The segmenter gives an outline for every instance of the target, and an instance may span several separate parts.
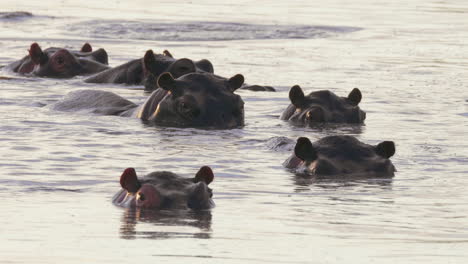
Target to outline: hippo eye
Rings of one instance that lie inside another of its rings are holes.
[[[180,105],[181,108],[184,109],[188,109],[189,108],[187,104],[185,102],[181,102]]]
[[[145,196],[143,194],[139,193],[138,198],[138,200],[142,202],[145,201]]]
[[[60,56],[56,58],[56,62],[61,65],[62,64],[65,62],[64,58]]]

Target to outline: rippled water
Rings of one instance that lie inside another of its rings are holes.
[[[1,159],[0,198],[3,202],[0,223],[0,263],[119,263],[124,262],[271,263],[465,263],[468,259],[468,178],[468,93],[467,26],[468,4],[464,1],[343,1],[238,1],[227,4],[212,0],[198,1],[60,1],[3,2],[0,17],[0,66],[25,56],[31,42],[38,42],[42,47],[55,46],[78,48],[85,42],[107,49],[112,66],[140,57],[150,48],[159,52],[167,48],[175,56],[211,60],[218,75],[229,76],[242,72],[248,83],[273,85],[278,93],[238,91],[245,101],[246,123],[245,128],[226,131],[148,127],[136,119],[75,113],[56,112],[42,106],[55,102],[68,92],[79,88],[96,88],[114,92],[136,102],[142,102],[146,95],[135,86],[84,84],[81,77],[65,80],[27,78],[2,70],[1,76],[15,78],[10,80],[0,79],[0,142]],[[321,180],[296,176],[280,166],[290,153],[290,147],[274,147],[278,137],[295,138],[305,136],[314,139],[337,134],[353,135],[371,145],[387,139],[395,141],[397,150],[392,160],[398,171],[392,180],[371,179],[355,181]],[[137,212],[112,206],[110,199],[119,188],[119,176],[125,167],[135,167],[140,176],[155,170],[170,170],[190,177],[203,165],[211,165],[216,176],[212,185],[216,207],[210,211]],[[277,118],[289,103],[287,96],[290,87],[297,83],[307,92],[317,89],[329,89],[344,97],[356,86],[364,93],[361,107],[368,115],[364,126],[329,126],[315,129],[294,127]],[[10,15],[14,11],[32,12],[27,14]]]

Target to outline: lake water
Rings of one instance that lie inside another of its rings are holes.
[[[51,46],[78,48],[85,42],[107,49],[112,67],[141,56],[148,48],[160,53],[166,48],[177,58],[210,59],[217,74],[228,77],[242,72],[247,83],[273,85],[279,92],[236,91],[245,100],[246,122],[245,128],[230,130],[207,130],[148,127],[136,119],[75,113],[56,112],[42,106],[55,102],[68,92],[82,88],[94,88],[114,92],[136,102],[142,102],[146,95],[136,86],[84,84],[81,77],[65,80],[24,77],[3,70],[0,75],[17,79],[0,81],[0,154],[0,198],[2,202],[0,224],[0,263],[7,263],[326,263],[467,263],[468,256],[468,2],[460,0],[378,1],[374,0],[280,1],[267,0],[222,2],[213,0],[193,1],[100,1],[80,0],[12,1],[0,0],[0,66],[25,56],[31,42],[37,42],[44,48]],[[392,160],[398,171],[393,179],[343,180],[318,181],[312,178],[297,177],[280,165],[290,155],[290,148],[273,148],[275,140],[281,136],[294,140],[301,135],[315,139],[336,134],[353,135],[371,145],[388,139],[395,141],[397,150]],[[216,178],[212,185],[216,207],[210,211],[135,212],[114,206],[110,200],[119,187],[119,177],[124,168],[134,167],[140,175],[159,170],[168,170],[190,177],[203,165],[212,166]],[[328,88],[342,97],[358,86],[364,95],[360,107],[368,113],[365,125],[316,128],[299,128],[278,119],[289,103],[288,90],[297,83],[307,92]],[[33,16],[22,15],[10,16],[13,11],[31,12]]]

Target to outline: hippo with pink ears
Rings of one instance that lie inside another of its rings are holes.
[[[120,178],[121,190],[115,194],[112,201],[116,205],[128,208],[139,208],[163,210],[174,209],[185,209],[202,210],[214,207],[214,203],[212,199],[212,190],[207,186],[213,181],[214,177],[213,171],[207,166],[202,166],[193,178],[185,178],[171,172],[165,171],[159,171],[151,173],[142,178],[138,178],[134,168],[126,168]]]
[[[30,74],[41,77],[64,78],[71,78],[78,75],[85,75],[97,73],[108,69],[108,56],[106,51],[102,48],[94,51],[89,43],[85,43],[79,51],[62,48],[52,47],[42,50],[36,42],[30,45],[29,55],[6,66],[11,70],[23,74]]]

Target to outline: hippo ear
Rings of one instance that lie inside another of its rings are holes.
[[[48,59],[47,55],[45,54],[37,43],[33,43],[30,47],[29,52],[30,57],[34,64],[44,64]]]
[[[194,63],[200,69],[206,72],[213,73],[214,73],[214,69],[212,64],[209,60],[203,59]]]
[[[194,63],[192,60],[185,58],[176,61],[169,67],[168,71],[173,74],[174,77],[177,78],[183,75],[197,71]]]
[[[150,48],[150,50],[147,50],[143,58],[143,67],[145,75],[145,76],[149,73],[153,73],[156,66],[156,60],[153,52]]]
[[[353,105],[357,106],[360,102],[362,98],[362,95],[359,89],[358,88],[355,88],[349,93],[348,98],[348,99]]]
[[[303,106],[305,100],[305,96],[303,92],[303,91],[299,85],[295,85],[290,89],[289,94],[289,98],[292,104],[297,107],[299,108]]]
[[[196,175],[194,179],[193,179],[195,183],[202,181],[206,183],[208,185],[213,181],[214,177],[214,176],[213,172],[211,168],[207,166],[204,166],[200,168]]]
[[[176,81],[173,77],[171,73],[167,72],[166,72],[162,74],[161,74],[158,79],[157,82],[158,87],[168,91],[174,91],[176,88]]]
[[[173,56],[168,50],[164,50],[163,53],[163,55],[168,57],[173,58]]]
[[[85,43],[82,47],[80,51],[83,52],[92,52],[92,47],[89,43]]]
[[[309,139],[305,137],[299,137],[297,141],[294,151],[295,155],[300,159],[304,161],[312,161],[318,158],[317,153]]]
[[[375,148],[376,153],[380,156],[388,159],[389,158],[395,154],[395,145],[393,141],[386,141],[379,143]]]
[[[244,82],[244,76],[241,74],[236,74],[235,76],[231,77],[228,81],[228,85],[231,91],[233,92],[242,86]]]
[[[131,193],[136,193],[141,186],[141,185],[138,179],[134,168],[129,168],[125,169],[121,176],[120,181],[120,183],[121,187]]]

